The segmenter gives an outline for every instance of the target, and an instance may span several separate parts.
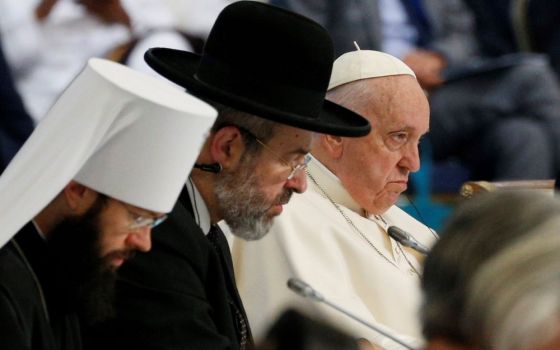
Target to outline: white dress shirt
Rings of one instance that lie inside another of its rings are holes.
[[[193,209],[193,214],[195,221],[202,230],[204,234],[208,234],[210,230],[211,226],[211,219],[209,211],[207,206],[196,186],[190,177],[189,178],[186,183],[187,190],[190,198]]]

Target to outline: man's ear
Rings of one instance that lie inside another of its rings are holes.
[[[334,159],[338,159],[343,156],[344,150],[344,138],[340,136],[337,136],[324,134],[319,136],[319,141],[325,153],[331,158]]]
[[[234,126],[226,126],[215,132],[210,143],[210,152],[214,161],[220,164],[225,169],[235,168],[245,150],[245,145],[242,134],[238,128]]]
[[[71,212],[77,215],[81,215],[85,213],[91,206],[97,197],[97,192],[73,180],[68,183],[63,190],[63,197],[68,208]]]

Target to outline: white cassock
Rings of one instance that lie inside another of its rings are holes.
[[[363,211],[344,188],[337,177],[314,158],[307,170],[323,190],[308,177],[309,188],[304,194],[294,195],[282,214],[277,218],[269,234],[259,241],[247,242],[234,237],[232,251],[238,287],[256,339],[262,338],[267,328],[281,312],[290,306],[295,306],[336,325],[356,336],[365,338],[387,349],[401,349],[401,346],[327,306],[298,296],[286,288],[286,281],[292,277],[300,278],[322,293],[324,297],[367,321],[412,344],[421,344],[421,334],[418,313],[420,298],[419,277],[421,256],[415,252],[398,244],[389,238],[386,232],[387,227],[395,225],[409,232],[420,242],[430,247],[436,238],[435,233],[394,205],[381,216],[363,217]],[[348,222],[347,218],[366,236],[367,240]],[[322,190],[339,206],[340,210],[323,194]]]

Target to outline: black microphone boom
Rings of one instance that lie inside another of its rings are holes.
[[[389,236],[404,246],[411,248],[423,254],[428,254],[429,250],[428,248],[421,244],[411,235],[405,231],[395,226],[390,226],[387,231]]]
[[[325,299],[322,294],[321,294],[304,281],[296,278],[290,278],[287,282],[288,287],[297,294],[303,297],[311,299],[315,301],[324,303],[360,323],[361,323],[371,329],[408,349],[414,350],[414,347],[410,345],[381,329],[377,326],[371,324],[360,318]]]

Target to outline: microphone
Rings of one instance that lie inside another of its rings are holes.
[[[395,226],[390,226],[387,231],[389,236],[404,246],[411,248],[425,255],[429,253],[429,249],[420,243],[411,235],[405,231]]]
[[[206,172],[216,173],[220,173],[222,171],[222,167],[220,163],[205,164],[201,164],[198,163],[194,164],[194,168],[196,168]]]
[[[290,278],[287,282],[288,288],[300,296],[311,299],[315,301],[324,303],[360,323],[380,334],[405,347],[405,348],[413,350],[414,347],[399,339],[376,326],[367,322],[359,317],[332,303],[323,297],[323,295],[318,292],[305,282],[296,278]]]
[[[288,288],[301,296],[312,299],[319,302],[323,302],[325,299],[320,293],[315,290],[308,284],[299,279],[295,278],[290,278],[287,282]]]

